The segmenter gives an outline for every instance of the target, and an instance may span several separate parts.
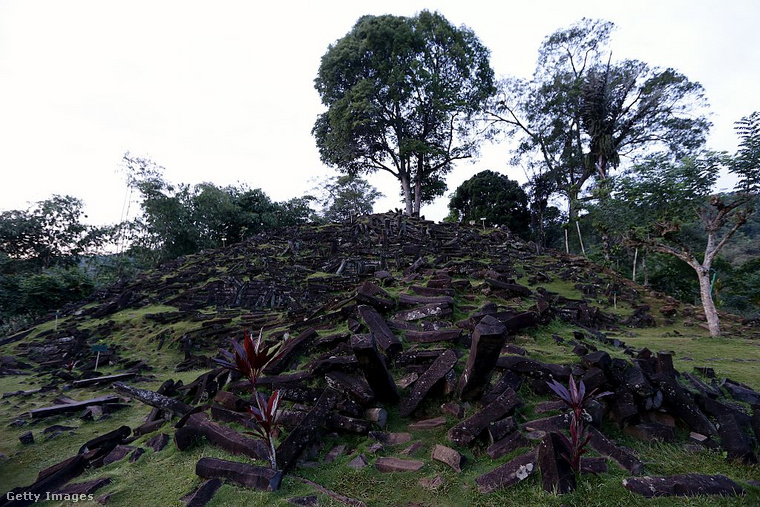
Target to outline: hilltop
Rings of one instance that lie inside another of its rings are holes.
[[[371,505],[556,504],[590,499],[600,504],[610,497],[631,505],[646,501],[622,485],[637,475],[722,474],[733,480],[744,496],[704,502],[749,502],[759,499],[757,458],[760,427],[760,377],[754,365],[760,360],[760,329],[743,327],[740,319],[722,315],[727,338],[709,339],[700,309],[651,292],[580,257],[540,252],[503,229],[436,223],[390,213],[363,217],[351,223],[301,226],[262,234],[238,244],[171,261],[124,284],[108,288],[23,332],[0,338],[4,424],[0,430],[0,476],[9,488],[23,488],[50,476],[36,472],[74,456],[82,469],[54,487],[87,479],[108,504],[174,505],[204,482],[195,472],[201,456],[244,462],[261,457],[255,445],[242,441],[244,389],[212,359],[247,330],[261,334],[270,344],[285,340],[287,353],[267,371],[261,385],[284,392],[280,456],[287,473],[278,492],[262,493],[228,483],[221,487],[209,505],[285,503],[294,498],[326,504],[356,501]],[[595,407],[593,452],[596,475],[581,475],[575,492],[561,497],[546,493],[546,435],[568,427],[546,381],[554,379],[566,385],[571,373],[591,386],[616,393]],[[159,392],[178,403],[174,408],[144,406],[134,388]],[[528,464],[531,471],[511,486],[493,473]],[[85,408],[48,414],[44,408],[96,399]],[[111,431],[107,446],[90,445],[91,457],[82,445]],[[737,443],[727,436],[728,427],[744,437]],[[364,353],[381,360],[369,369]],[[295,435],[304,435],[302,444],[294,445]],[[488,350],[486,337],[499,346]]]

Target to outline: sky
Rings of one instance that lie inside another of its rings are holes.
[[[312,192],[318,180],[337,173],[321,163],[311,130],[318,115],[325,110],[313,85],[322,55],[365,14],[390,14],[411,16],[423,9],[437,10],[454,25],[467,25],[491,51],[491,64],[498,77],[531,77],[543,38],[586,17],[609,20],[616,24],[611,46],[614,59],[634,58],[661,68],[673,67],[704,87],[714,125],[707,147],[734,152],[737,144],[732,123],[760,108],[760,35],[760,2],[756,0],[519,1],[360,1],[283,2],[164,0],[0,0],[0,210],[24,209],[55,194],[76,196],[84,201],[89,224],[104,225],[133,217],[139,207],[133,204],[125,214],[130,199],[120,161],[125,152],[150,158],[165,168],[165,179],[171,183],[238,185],[260,188],[278,202]],[[524,182],[523,169],[509,166],[509,140],[503,139],[499,143],[484,146],[479,160],[459,162],[447,178],[449,193],[469,177],[487,168]],[[375,203],[376,213],[401,207],[397,179],[381,171],[367,179],[387,196]],[[447,216],[447,197],[423,207],[422,214],[435,221]]]

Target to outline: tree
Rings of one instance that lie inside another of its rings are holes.
[[[322,161],[350,176],[380,170],[387,171],[399,180],[407,214],[418,214],[421,204],[446,192],[443,177],[451,168],[454,161],[471,157],[477,153],[478,139],[475,135],[474,115],[483,109],[487,100],[495,91],[493,72],[489,63],[489,52],[469,28],[452,26],[441,14],[424,11],[411,18],[390,15],[361,17],[350,32],[331,46],[322,58],[315,84],[323,103],[328,109],[318,117],[312,130]]]
[[[449,204],[450,214],[456,221],[462,222],[477,221],[484,219],[491,225],[505,225],[514,233],[524,238],[529,235],[530,214],[528,210],[527,197],[525,193],[518,183],[510,179],[505,175],[487,170],[475,175],[461,184],[451,196]]]
[[[38,267],[46,268],[56,265],[72,265],[84,254],[93,251],[103,245],[108,236],[109,228],[102,228],[86,225],[81,222],[86,216],[83,210],[83,201],[71,196],[54,195],[50,198],[36,203],[27,210],[11,210],[0,213],[0,251],[10,258],[31,263]]]
[[[377,199],[384,195],[364,179],[357,176],[343,175],[328,178],[321,183],[319,190],[322,194],[321,201],[321,214],[324,219],[331,222],[342,222],[348,220],[352,217],[373,213],[374,204]]]
[[[753,212],[757,202],[760,174],[757,163],[760,158],[760,123],[756,112],[738,122],[737,128],[741,141],[737,154],[732,157],[721,154],[709,153],[700,158],[689,157],[675,163],[664,155],[652,156],[619,179],[614,185],[612,197],[603,206],[600,216],[607,217],[606,227],[622,234],[629,245],[645,247],[651,251],[673,256],[688,264],[696,273],[699,284],[699,291],[711,336],[720,336],[719,318],[713,297],[711,268],[718,254]],[[739,178],[737,185],[731,193],[715,194],[714,189],[719,173],[725,167]],[[695,239],[704,236],[703,254],[698,255],[695,246]]]
[[[509,79],[502,84],[502,97],[491,112],[494,120],[509,127],[507,132],[521,136],[512,161],[525,165],[534,175],[533,181],[549,177],[568,201],[568,221],[577,224],[582,197],[588,182],[596,179],[599,186],[597,197],[604,199],[609,191],[605,183],[610,169],[618,167],[625,156],[635,160],[655,150],[668,149],[674,161],[702,146],[710,124],[700,112],[704,102],[701,86],[672,69],[661,70],[635,60],[613,61],[607,49],[613,24],[605,21],[584,19],[570,27],[556,32],[545,39],[539,51],[538,63],[532,80]]]

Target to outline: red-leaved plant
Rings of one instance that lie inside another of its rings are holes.
[[[576,474],[580,471],[581,456],[587,452],[586,447],[591,437],[586,427],[586,422],[592,418],[585,410],[589,402],[613,393],[608,391],[597,393],[596,389],[587,393],[586,388],[582,380],[576,384],[572,374],[569,379],[569,389],[555,380],[546,383],[552,390],[571,410],[571,416],[569,428],[570,438],[561,433],[559,433],[571,450],[572,456],[565,456]]]
[[[278,407],[281,396],[280,390],[275,390],[268,398],[262,393],[255,393],[258,407],[250,406],[248,410],[258,425],[254,430],[247,433],[252,435],[265,441],[267,445],[270,463],[272,469],[277,470],[276,450],[275,445],[276,439],[279,433],[278,418]]]
[[[281,354],[283,343],[273,346],[265,345],[262,339],[262,330],[255,341],[249,332],[245,330],[242,344],[231,338],[232,351],[222,350],[221,354],[224,358],[214,358],[215,362],[223,367],[241,373],[250,383],[255,405],[250,405],[248,410],[257,424],[255,430],[248,433],[266,442],[271,467],[276,470],[277,464],[275,442],[279,433],[278,420],[278,410],[281,394],[277,389],[268,397],[264,394],[257,391],[258,380],[266,366]]]

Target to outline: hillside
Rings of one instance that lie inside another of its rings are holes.
[[[595,505],[648,505],[650,501],[634,491],[637,476],[670,476],[689,473],[727,476],[744,494],[728,497],[697,497],[695,505],[750,505],[760,500],[758,457],[760,433],[760,329],[743,328],[739,319],[723,315],[724,339],[709,339],[699,309],[648,291],[579,257],[536,253],[534,247],[501,230],[433,223],[394,214],[365,216],[355,223],[300,227],[261,235],[239,244],[174,261],[121,286],[112,287],[21,333],[1,338],[0,483],[3,489],[52,491],[86,481],[78,490],[110,505],[179,505],[204,482],[195,468],[203,457],[265,464],[256,445],[243,434],[245,385],[211,360],[247,329],[273,343],[285,340],[286,355],[266,369],[260,386],[283,392],[278,458],[286,472],[278,492],[260,492],[226,481],[207,505],[271,505],[296,499],[302,505]],[[589,409],[595,427],[588,464],[596,473],[580,475],[575,492],[559,495],[545,492],[549,468],[563,459],[546,457],[547,436],[568,426],[546,380],[556,379],[566,386],[571,374],[593,387],[614,392]],[[140,401],[146,390],[159,392],[178,405],[151,408]],[[530,472],[509,484],[507,470],[529,464]],[[37,476],[38,472],[70,458],[74,461]]]

